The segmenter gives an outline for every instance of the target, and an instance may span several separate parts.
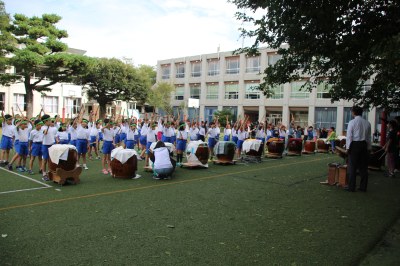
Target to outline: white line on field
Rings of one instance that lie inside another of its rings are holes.
[[[53,187],[47,184],[34,179],[27,176],[22,175],[18,173],[11,171],[7,169],[5,169],[1,167],[0,168],[1,169],[5,171],[19,176],[34,182],[42,185],[46,187]]]
[[[37,187],[39,188],[34,188],[26,189],[16,190],[10,191],[0,192],[0,194],[5,194],[19,192],[29,191],[33,190],[37,190],[50,188],[52,187]]]

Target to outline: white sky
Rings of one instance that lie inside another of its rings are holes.
[[[131,58],[135,65],[145,64],[155,66],[158,60],[217,52],[217,48],[220,44],[221,51],[229,51],[242,47],[239,30],[240,22],[235,19],[234,15],[237,10],[236,6],[224,0],[74,0],[4,0],[6,12],[12,15],[19,13],[29,16],[40,16],[46,13],[54,13],[63,17],[57,27],[68,31],[69,37],[63,40],[69,47],[86,50],[88,56],[102,57]],[[247,41],[244,45],[250,45]]]

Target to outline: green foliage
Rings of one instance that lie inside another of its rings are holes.
[[[243,37],[256,38],[252,47],[238,50],[254,54],[259,46],[266,44],[272,48],[277,49],[282,58],[273,66],[265,70],[266,77],[260,87],[267,96],[272,96],[272,86],[296,80],[304,76],[310,78],[304,88],[310,90],[327,78],[329,83],[333,85],[330,91],[333,102],[342,99],[353,101],[366,107],[373,106],[383,107],[389,109],[400,109],[400,88],[400,2],[380,0],[376,1],[347,1],[343,0],[327,1],[294,1],[270,0],[266,1],[254,0],[231,0],[240,9],[246,9],[262,16],[258,17],[241,12],[236,13],[237,19],[252,24],[256,28],[251,30],[241,29]],[[371,75],[374,81],[369,88]]]
[[[144,102],[147,97],[147,90],[144,77],[138,75],[138,71],[131,65],[125,63],[120,60],[114,58],[110,59],[104,58],[93,58],[92,63],[85,74],[81,76],[80,83],[86,85],[85,90],[89,99],[95,99],[100,105],[100,115],[104,115],[106,105],[117,99],[128,101],[135,100],[139,102]]]
[[[227,117],[228,115],[228,119],[229,121],[233,119],[234,119],[233,114],[230,109],[222,109],[224,110],[214,112],[214,119],[218,119],[219,123],[223,126],[226,126],[227,122],[226,116]]]
[[[175,89],[173,85],[169,83],[163,82],[156,84],[149,93],[148,99],[147,102],[151,105],[162,109],[167,113],[172,115],[173,111],[171,104],[170,105],[171,99],[171,94]]]

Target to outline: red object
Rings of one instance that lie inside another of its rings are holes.
[[[381,116],[381,123],[380,140],[380,145],[383,146],[384,146],[386,142],[387,126],[387,114],[385,110],[383,110]]]

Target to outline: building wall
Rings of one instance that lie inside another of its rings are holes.
[[[330,98],[318,98],[317,88],[315,89],[305,98],[295,98],[291,97],[292,84],[289,83],[283,84],[283,97],[279,99],[266,98],[261,92],[260,99],[246,99],[246,94],[245,87],[247,82],[252,81],[262,82],[264,68],[267,68],[269,63],[273,63],[273,56],[277,51],[266,48],[260,48],[259,71],[253,72],[248,72],[247,58],[245,54],[238,55],[240,64],[239,73],[232,74],[227,73],[226,64],[227,60],[235,56],[230,52],[213,53],[209,54],[183,57],[158,61],[157,68],[157,82],[169,82],[176,86],[180,85],[184,87],[184,94],[183,99],[176,100],[173,94],[171,105],[176,106],[180,106],[184,101],[186,104],[190,96],[190,86],[193,84],[199,84],[200,88],[200,105],[199,112],[201,121],[205,119],[206,113],[212,107],[217,107],[218,110],[222,110],[226,106],[237,106],[237,118],[243,118],[245,113],[259,120],[266,118],[270,120],[279,121],[273,117],[281,116],[281,122],[287,126],[293,118],[300,118],[296,123],[305,126],[311,125],[317,128],[319,123],[315,120],[317,113],[333,107],[336,112],[336,123],[335,128],[338,133],[345,131],[344,124],[344,108],[353,106],[352,102],[342,101],[331,103]],[[225,83],[238,83],[239,88],[238,99],[225,99]],[[218,85],[218,99],[207,99],[207,83],[214,83]],[[209,76],[208,61],[217,60],[219,67],[219,75]],[[193,64],[201,63],[201,75],[192,78],[191,71]],[[376,110],[372,109],[369,113],[368,118],[373,126],[376,120]],[[177,66],[184,64],[185,71],[184,76],[177,74]],[[170,74],[166,76],[163,70],[170,66]]]

